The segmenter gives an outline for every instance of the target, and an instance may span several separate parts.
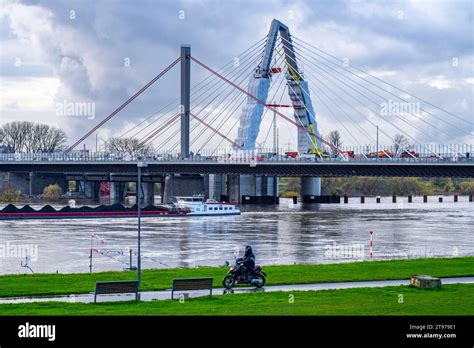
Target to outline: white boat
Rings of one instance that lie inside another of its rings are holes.
[[[215,200],[211,199],[204,200],[203,196],[199,195],[197,195],[190,197],[177,197],[177,201],[176,206],[181,209],[190,211],[185,215],[194,216],[209,216],[232,215],[240,215],[240,211],[235,204],[226,202],[219,202]]]

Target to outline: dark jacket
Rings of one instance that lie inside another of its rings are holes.
[[[253,269],[255,266],[255,256],[252,251],[253,250],[248,250],[245,254],[243,258],[243,265],[249,270],[253,270]]]

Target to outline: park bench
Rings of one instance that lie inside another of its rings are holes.
[[[102,294],[108,294],[131,293],[135,293],[135,300],[138,300],[138,281],[134,280],[132,281],[119,281],[101,282],[97,282],[94,295],[94,303],[96,303],[97,295]]]
[[[209,290],[212,297],[213,278],[180,278],[178,279],[173,279],[172,290],[171,295],[171,299],[174,299],[174,291],[200,290]]]

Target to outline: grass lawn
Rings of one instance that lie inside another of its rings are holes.
[[[458,258],[436,258],[382,261],[370,261],[334,264],[308,264],[263,266],[268,275],[267,285],[296,284],[328,282],[375,280],[398,279],[408,279],[412,273],[427,274],[439,277],[474,276],[474,257],[462,257]],[[127,280],[136,279],[136,272],[124,271],[120,272],[113,272],[70,274],[0,275],[0,296],[48,295],[59,294],[84,293],[92,292],[97,281]],[[180,268],[143,270],[141,291],[170,289],[173,278],[200,277],[214,277],[214,287],[222,287],[221,282],[227,271],[227,267],[201,267],[197,268]]]
[[[434,289],[424,290],[405,286],[378,288],[364,288],[337,290],[233,294],[189,299],[182,303],[177,300],[170,300],[147,302],[126,301],[128,302],[88,304],[51,302],[47,303],[8,304],[0,305],[0,315],[147,315],[340,315],[344,316],[349,315],[474,315],[474,284],[455,284],[444,286],[440,289]],[[294,296],[294,302],[290,304],[290,295]],[[404,303],[398,303],[402,299]]]

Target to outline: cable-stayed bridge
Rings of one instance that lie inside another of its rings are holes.
[[[368,176],[474,177],[474,164],[472,157],[474,123],[468,118],[462,117],[383,80],[375,74],[360,69],[304,40],[291,35],[288,27],[274,19],[268,34],[220,68],[214,68],[192,54],[190,46],[181,46],[181,55],[111,113],[60,154],[0,154],[0,172],[6,172],[11,180],[3,180],[21,186],[26,172],[30,193],[36,191],[34,181],[44,183],[49,180],[34,180],[36,176],[48,177],[46,173],[69,180],[77,180],[92,187],[89,191],[97,192],[97,181],[123,184],[126,178],[133,181],[137,161],[147,160],[150,180],[162,181],[173,193],[208,193],[218,200],[222,195],[238,202],[244,196],[278,197],[278,176],[300,176],[302,180],[301,198],[320,194],[320,176]],[[124,153],[105,151],[75,150],[113,119],[119,118],[120,112],[171,70],[180,64],[180,95],[119,135],[118,139],[134,139],[133,146]],[[318,121],[323,114],[331,120],[330,127],[338,131],[346,143],[350,139],[351,145],[343,146],[337,137],[322,137]],[[469,144],[439,144],[439,139],[448,139],[455,133],[468,140]],[[208,73],[205,78],[191,84],[191,65]],[[283,130],[287,134],[288,145],[280,146]],[[120,187],[110,191],[122,191]]]

